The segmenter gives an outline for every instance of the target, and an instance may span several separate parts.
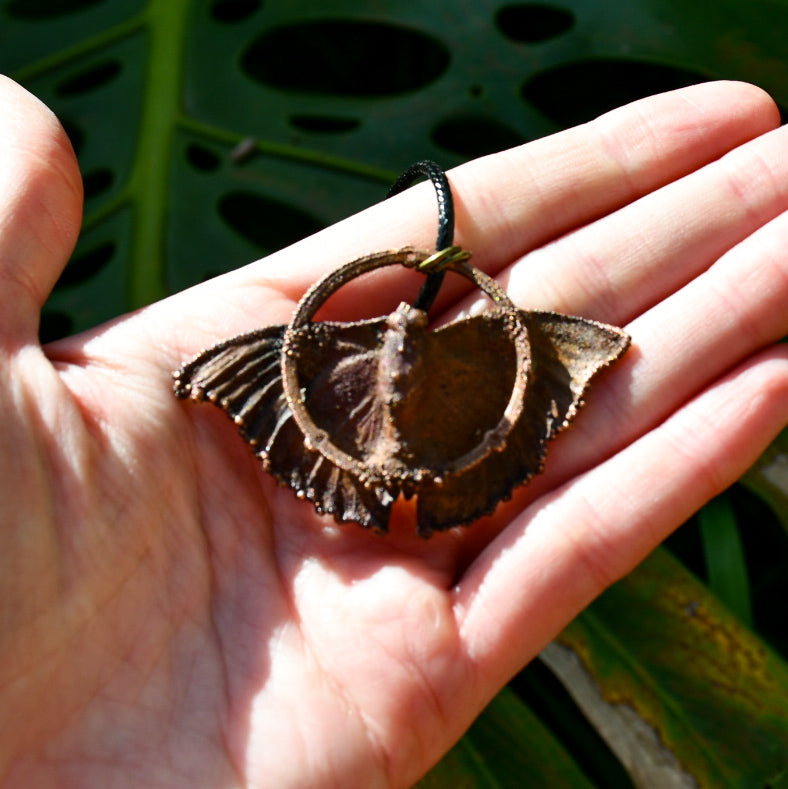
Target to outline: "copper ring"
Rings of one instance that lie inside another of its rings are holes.
[[[356,259],[329,273],[305,294],[284,334],[281,358],[282,383],[287,402],[301,431],[307,438],[308,448],[317,451],[338,467],[357,476],[359,461],[333,444],[325,431],[315,425],[306,407],[298,378],[297,359],[293,348],[297,332],[311,320],[327,298],[343,285],[361,274],[392,265],[403,265],[409,268],[415,268],[434,253],[409,247],[401,249],[377,253]],[[466,262],[461,258],[447,262],[446,268],[470,280],[488,296],[505,312],[513,323],[513,333],[517,364],[514,384],[510,398],[499,423],[486,433],[483,441],[442,469],[441,474],[455,473],[477,464],[491,453],[503,449],[512,426],[517,422],[524,407],[527,382],[530,374],[531,358],[527,329],[524,322],[520,319],[518,310],[495,280]],[[364,473],[372,483],[386,481],[387,473],[381,469],[367,468]],[[430,475],[430,469],[418,469],[413,471],[414,476]]]

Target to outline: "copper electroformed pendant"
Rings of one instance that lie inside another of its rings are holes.
[[[548,440],[570,425],[593,376],[624,353],[631,339],[618,328],[577,317],[517,309],[493,279],[467,263],[469,253],[446,244],[438,253],[408,248],[378,253],[352,261],[323,278],[304,295],[289,325],[268,327],[237,337],[204,351],[173,374],[176,397],[211,401],[227,412],[270,474],[339,522],[351,521],[386,532],[392,503],[400,496],[417,496],[417,531],[422,536],[470,522],[494,510],[499,502],[541,470]],[[396,264],[424,272],[428,279],[414,307],[403,303],[388,316],[356,322],[311,322],[318,308],[338,288],[365,272]],[[468,278],[494,302],[491,310],[430,331],[426,313],[446,270]],[[407,171],[408,180],[419,174],[429,175],[438,190],[444,241],[452,239],[451,196],[444,173],[432,163],[422,162]]]

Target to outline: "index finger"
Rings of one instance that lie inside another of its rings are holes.
[[[518,256],[580,225],[585,224],[703,166],[726,152],[778,125],[780,117],[772,100],[757,87],[740,83],[712,82],[644,99],[609,113],[590,123],[507,151],[470,162],[449,172],[457,213],[455,241],[473,252],[473,264],[495,274]],[[327,272],[362,254],[409,245],[430,248],[434,242],[437,213],[431,185],[421,184],[245,268],[222,280],[230,288],[239,288],[231,297],[245,310],[260,316],[261,301],[275,291],[296,302],[307,288]],[[358,317],[360,303],[366,312],[387,312],[405,290],[397,291],[397,278],[389,272],[357,282],[337,295],[335,305],[346,321]],[[437,306],[446,306],[465,288],[461,283],[447,281]],[[238,332],[254,327],[239,316]]]
[[[494,275],[527,251],[686,175],[730,150],[780,124],[773,101],[759,87],[715,81],[638,101],[600,117],[597,121],[503,152],[470,162],[449,172],[457,213],[455,240],[473,252],[473,264]],[[157,363],[172,366],[218,340],[268,324],[288,322],[297,300],[320,276],[363,254],[409,245],[430,248],[434,242],[436,210],[432,187],[425,182],[260,261],[156,304],[112,330],[115,349],[124,332],[135,342],[143,320],[145,333],[157,335]],[[373,273],[346,286],[330,301],[331,318],[346,320],[386,313],[417,290],[405,271]],[[466,290],[465,284],[449,277],[438,298],[436,310],[449,306]],[[100,352],[101,343],[93,343],[93,350]]]

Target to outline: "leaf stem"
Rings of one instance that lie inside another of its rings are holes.
[[[97,34],[54,52],[14,71],[13,78],[24,85],[48,71],[57,69],[90,53],[101,50],[111,44],[133,35],[145,26],[146,18],[144,14],[138,14]]]
[[[134,205],[134,231],[132,239],[129,292],[130,308],[140,307],[167,295],[165,268],[166,252],[166,226],[169,213],[168,197],[175,129],[180,112],[182,90],[181,77],[183,66],[187,20],[190,7],[188,0],[150,0],[145,12],[147,30],[150,41],[150,55],[147,63],[146,84],[142,101],[138,148],[129,184],[131,192],[144,196]]]
[[[388,185],[396,178],[398,172],[364,164],[358,161],[296,146],[255,138],[253,147],[257,152],[283,159],[316,165],[328,169],[359,176]],[[184,115],[179,120],[179,126],[183,129],[206,139],[233,147],[244,140],[244,135]]]

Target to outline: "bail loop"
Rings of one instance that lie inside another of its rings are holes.
[[[447,268],[458,262],[468,260],[471,256],[470,252],[457,245],[453,245],[439,251],[422,261],[416,266],[417,270],[428,273],[438,272],[442,272]]]

